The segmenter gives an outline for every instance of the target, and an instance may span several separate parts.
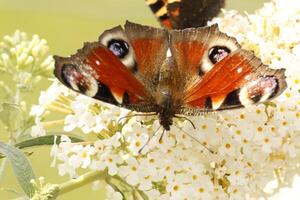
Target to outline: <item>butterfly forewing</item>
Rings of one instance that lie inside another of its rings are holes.
[[[58,79],[67,86],[76,91],[100,100],[117,105],[126,107],[130,109],[145,112],[151,112],[156,111],[155,99],[155,95],[158,85],[160,69],[166,57],[168,46],[168,33],[166,30],[149,27],[127,22],[125,25],[125,31],[120,25],[104,32],[99,38],[99,42],[87,43],[76,54],[66,58],[55,56],[55,74]]]
[[[137,67],[136,76],[149,88],[150,92],[154,95],[157,87],[160,70],[161,67],[166,58],[168,46],[168,33],[165,29],[160,29],[128,22],[126,22],[125,27],[125,32],[129,39],[135,54],[136,58]]]
[[[214,64],[216,60],[213,56],[220,55],[217,53],[213,53],[214,49],[219,48],[220,50],[224,49],[228,50],[222,54],[217,58],[219,59],[227,54],[240,48],[236,40],[219,31],[217,25],[214,25],[210,27],[198,28],[191,28],[183,30],[177,30],[171,31],[170,38],[170,48],[178,70],[179,71],[179,75],[184,77],[184,83],[186,90],[191,87],[196,83],[194,82],[200,81],[203,75],[213,68]]]
[[[238,50],[233,52],[215,64],[213,68],[204,75],[201,80],[195,82],[193,86],[185,92],[184,99],[184,104],[188,104],[188,107],[192,107],[202,109],[205,102],[211,102],[209,106],[203,108],[206,110],[220,110],[229,109],[237,107],[248,106],[254,104],[261,103],[272,99],[282,93],[282,92],[286,87],[284,72],[282,69],[278,70],[268,68],[262,64],[260,60],[253,55],[254,54],[244,50]]]

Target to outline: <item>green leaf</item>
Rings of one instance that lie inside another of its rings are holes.
[[[19,183],[23,189],[27,196],[31,197],[34,193],[34,188],[33,186],[30,182],[31,179],[35,179],[35,176],[33,171],[29,162],[23,153],[18,149],[2,142],[0,142],[0,152],[6,156],[9,160],[12,165],[13,170],[16,177]]]
[[[46,135],[48,136],[44,136],[36,138],[29,139],[18,143],[15,146],[21,149],[30,147],[46,145],[53,145],[54,143],[54,137],[57,136],[56,143],[57,144],[59,144],[60,143],[61,135]],[[85,141],[74,136],[70,136],[68,135],[72,142],[74,143],[78,142],[82,142]]]

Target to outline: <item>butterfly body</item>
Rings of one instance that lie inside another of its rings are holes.
[[[65,85],[73,90],[101,101],[142,113],[156,114],[161,124],[165,130],[170,130],[174,117],[200,115],[204,113],[239,108],[261,103],[271,100],[281,94],[286,88],[284,69],[272,69],[263,64],[252,52],[242,49],[235,38],[229,36],[219,30],[218,26],[188,28],[180,30],[168,30],[126,22],[124,28],[120,26],[104,31],[100,36],[98,41],[90,43],[85,43],[83,48],[69,57],[54,56],[55,62],[55,76]],[[180,0],[186,3],[190,5],[192,0]],[[183,22],[185,17],[176,19]]]
[[[160,123],[162,125],[165,130],[170,130],[170,126],[173,124],[173,120],[172,120],[176,113],[178,113],[178,110],[180,106],[180,99],[176,97],[176,93],[174,92],[176,85],[176,78],[172,78],[172,75],[176,75],[171,70],[175,68],[173,59],[171,58],[166,58],[166,59],[163,66],[161,68],[161,72],[160,70],[158,85],[155,98],[158,109],[158,112],[157,112]]]

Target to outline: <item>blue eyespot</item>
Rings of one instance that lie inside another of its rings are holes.
[[[227,47],[223,46],[216,46],[212,47],[209,51],[209,58],[213,64],[214,64],[220,61],[228,55],[231,51]]]
[[[124,58],[129,52],[129,46],[127,42],[123,40],[119,39],[113,39],[108,42],[108,49],[115,55],[120,58]]]

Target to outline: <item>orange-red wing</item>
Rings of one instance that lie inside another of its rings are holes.
[[[165,51],[161,52],[163,42],[164,43],[165,38],[161,39],[143,38],[141,39],[136,39],[131,41],[131,44],[133,47],[138,65],[138,69],[139,73],[146,74],[150,72],[155,68],[160,66],[155,66],[156,59],[155,58],[159,56],[160,57],[162,52],[165,55]],[[159,70],[155,71],[159,73]]]
[[[254,62],[254,55],[242,51],[238,51],[226,57],[219,62],[215,64],[211,70],[206,73],[206,74],[191,87],[187,90],[184,96],[184,103],[194,107],[203,108],[205,100],[209,97],[212,101],[212,104],[219,104],[223,102],[228,94],[235,90],[240,88],[247,80],[247,78],[251,78],[248,76],[255,71],[259,67],[258,62]]]
[[[126,22],[125,27],[125,33],[129,40],[134,52],[137,66],[136,65],[137,70],[135,75],[142,79],[146,86],[150,86],[155,89],[155,84],[153,80],[157,79],[158,73],[159,75],[160,68],[165,60],[168,47],[168,34],[167,30],[150,27],[137,24],[129,22]]]
[[[185,73],[198,75],[199,73],[199,65],[200,61],[203,56],[205,49],[205,44],[199,41],[178,41],[178,42],[173,45],[175,46],[172,46],[173,54],[177,64],[177,66],[181,72],[185,72]]]
[[[108,49],[100,44],[96,42],[94,43],[89,43],[85,44],[84,48],[80,50],[76,54],[66,58],[55,56],[55,76],[64,84],[68,87],[76,91],[102,101],[116,105],[142,104],[151,103],[150,101],[152,97],[144,86],[134,75],[130,69],[126,68],[124,64]]]
[[[133,102],[130,103],[136,103],[140,101],[144,101],[149,97],[147,92],[144,86],[136,79],[131,71],[125,67],[113,53],[109,50],[103,47],[99,47],[92,50],[87,56],[84,62],[85,63],[92,67],[98,77],[96,78],[100,81],[110,89],[113,94],[122,97],[127,92],[130,98]]]

